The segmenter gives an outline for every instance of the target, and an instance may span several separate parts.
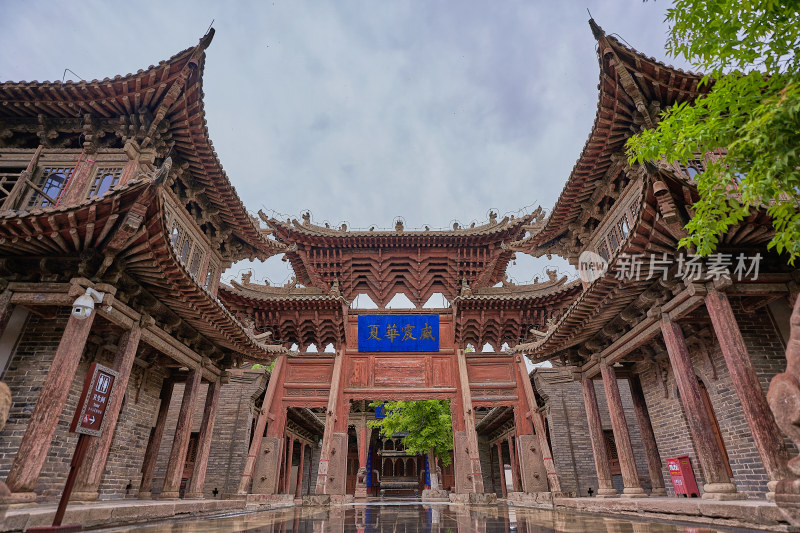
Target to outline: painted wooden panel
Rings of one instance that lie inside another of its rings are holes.
[[[289,361],[286,372],[286,377],[285,381],[288,383],[319,383],[330,384],[332,372],[332,363],[294,364]]]
[[[349,387],[367,387],[370,385],[369,358],[365,357],[360,358],[352,358],[349,363],[346,376],[347,382]]]
[[[453,386],[453,375],[452,368],[455,363],[453,359],[449,358],[442,358],[436,357],[431,360],[432,374],[432,381],[431,385],[434,387],[444,387]]]
[[[467,368],[470,383],[515,383],[515,379],[514,368],[511,363],[505,362],[480,362],[468,361]]]
[[[376,387],[397,386],[402,386],[409,387],[426,385],[426,358],[422,357],[374,357],[374,384]]]

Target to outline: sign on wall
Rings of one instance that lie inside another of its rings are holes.
[[[358,352],[439,352],[439,315],[435,314],[425,315],[358,315]]]
[[[104,417],[107,407],[111,399],[115,381],[118,376],[118,372],[94,362],[89,367],[81,396],[79,400],[78,407],[70,427],[71,432],[99,437],[102,433]]]

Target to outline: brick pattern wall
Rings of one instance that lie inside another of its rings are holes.
[[[249,449],[253,420],[250,404],[251,397],[257,388],[257,379],[264,371],[242,370],[231,370],[231,382],[221,387],[218,410],[213,435],[204,491],[207,497],[212,497],[213,488],[218,488],[219,495],[236,493]]]
[[[596,493],[598,485],[581,384],[572,380],[560,369],[548,369],[540,368],[535,371],[534,386],[541,395],[547,398],[546,411],[553,458],[563,491],[574,491],[579,496],[587,496],[589,487]],[[633,408],[628,380],[619,379],[618,383],[639,476],[643,488],[649,491],[651,487],[646,461],[641,442],[641,435]],[[612,430],[604,389],[601,380],[595,380],[594,384],[603,430]],[[621,475],[615,475],[612,479],[616,488],[621,492],[623,487]]]
[[[159,396],[164,376],[156,371],[148,371],[135,364],[129,380],[117,426],[109,453],[99,491],[100,499],[110,499],[136,495],[141,482],[141,469],[144,458],[144,453],[149,439],[151,427],[154,425],[160,402]]]
[[[230,383],[223,385],[221,389],[205,481],[204,495],[212,499],[214,488],[218,490],[217,498],[237,491],[244,465],[249,449],[253,419],[250,402],[253,394],[258,388],[258,378],[263,374],[264,370],[244,370],[232,369]],[[184,383],[177,383],[174,387],[170,403],[164,435],[160,447],[154,475],[153,494],[160,493],[163,487],[164,478],[177,424],[177,420],[183,397]],[[196,401],[192,432],[199,432],[203,417],[208,384],[202,383]]]
[[[707,347],[709,357],[705,357],[696,344],[690,344],[689,348],[696,374],[705,385],[719,426],[737,488],[749,498],[765,499],[768,479],[748,426],[718,343],[714,339]],[[666,383],[668,398],[665,394],[660,369],[652,367],[640,375],[660,454],[664,461],[662,470],[668,494],[674,494],[665,459],[671,457],[686,455],[690,457],[701,491],[704,478],[688,429],[671,368]],[[767,309],[745,310],[739,300],[731,297],[731,303],[750,356],[765,394],[773,376],[785,368],[785,347]],[[793,455],[797,451],[787,439],[787,445]],[[717,379],[713,377],[716,368]]]
[[[488,493],[495,492],[498,496],[502,496],[498,468],[497,466],[492,464],[492,456],[496,463],[496,456],[491,455],[493,446],[490,446],[487,437],[478,435],[478,448],[484,487],[484,491]]]
[[[0,478],[6,477],[13,461],[53,359],[70,313],[70,308],[62,308],[55,317],[45,318],[31,314],[23,330],[4,377],[11,390],[13,402],[8,423],[0,434]],[[128,492],[135,494],[140,481],[144,449],[158,404],[161,377],[151,372],[142,381],[143,369],[135,365],[126,392],[122,410],[109,453],[106,470],[100,485],[100,499],[124,498]],[[42,502],[58,501],[68,474],[70,461],[77,443],[77,436],[68,432],[88,367],[95,353],[81,361],[72,382],[68,398],[64,406],[38,481],[34,489]],[[109,365],[113,362],[113,354],[103,350],[95,359],[102,364]],[[133,491],[125,491],[130,482]]]
[[[540,369],[535,370],[534,386],[542,396],[547,398],[546,409],[548,426],[550,434],[553,459],[563,491],[574,491],[579,496],[585,496],[590,486],[595,492],[598,486],[584,403],[580,383],[570,379],[564,380],[558,376],[559,370]]]

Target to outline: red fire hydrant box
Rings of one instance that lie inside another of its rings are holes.
[[[688,456],[681,456],[683,457],[667,458],[667,464],[676,497],[699,497],[699,489],[691,465],[690,460]]]

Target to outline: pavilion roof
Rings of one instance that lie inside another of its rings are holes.
[[[703,76],[667,65],[622,44],[617,38],[607,34],[591,19],[591,29],[598,42],[597,50],[600,70],[599,91],[596,117],[588,139],[554,207],[546,220],[528,236],[511,244],[511,248],[538,256],[548,253],[556,243],[577,228],[572,227],[581,217],[583,204],[591,198],[598,186],[623,152],[626,140],[642,127],[653,127],[659,111],[679,103],[693,100],[699,95],[708,91],[709,86],[698,87]]]
[[[167,60],[127,75],[88,81],[0,82],[0,117],[17,118],[34,118],[41,114],[55,118],[73,118],[84,115],[107,119],[152,114],[153,118],[141,147],[146,149],[151,143],[164,118],[174,143],[173,154],[189,164],[188,170],[194,183],[203,187],[212,207],[219,210],[218,217],[232,229],[233,234],[248,246],[241,252],[225,259],[233,261],[245,258],[267,258],[283,251],[284,246],[269,239],[260,231],[258,222],[251,218],[223,169],[210,139],[204,110],[202,80],[207,48],[215,35],[213,27],[196,45],[180,52]]]

